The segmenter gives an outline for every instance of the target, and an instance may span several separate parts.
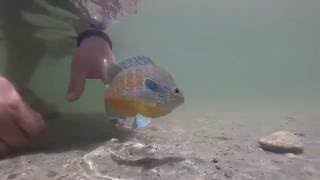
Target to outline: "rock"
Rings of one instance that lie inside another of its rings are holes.
[[[19,175],[17,173],[13,173],[13,174],[8,175],[7,179],[14,179]]]
[[[218,163],[220,161],[216,158],[214,158],[210,161],[213,163]]]
[[[47,177],[55,177],[58,173],[54,171],[51,171],[51,170],[47,172]]]
[[[109,141],[112,143],[119,143],[120,142],[119,139],[113,138]]]
[[[306,134],[304,133],[294,133],[295,135],[304,137]]]
[[[231,138],[224,136],[217,136],[216,139],[219,140],[224,141],[231,140]]]
[[[297,153],[302,153],[304,149],[301,140],[295,135],[294,134],[287,131],[279,131],[272,133],[272,134],[260,139],[259,140],[258,142],[262,148],[263,150],[279,153],[294,153],[299,154]]]
[[[302,158],[292,153],[287,153],[285,154],[288,158],[297,159]]]
[[[232,171],[228,170],[229,171],[225,171],[224,176],[227,178],[232,178],[233,174]]]

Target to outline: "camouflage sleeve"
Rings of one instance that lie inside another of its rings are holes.
[[[69,0],[73,3],[77,10],[81,20],[81,29],[92,28],[96,29],[105,30],[109,25],[113,21],[119,16],[123,16],[136,14],[137,10],[137,4],[138,0]]]

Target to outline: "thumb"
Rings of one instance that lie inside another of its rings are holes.
[[[73,63],[71,70],[70,80],[66,98],[69,102],[77,100],[82,94],[84,90],[85,87],[86,73],[87,75],[86,68],[81,67],[81,64]]]

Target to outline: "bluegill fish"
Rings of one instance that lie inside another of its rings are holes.
[[[167,115],[177,107],[184,103],[184,96],[182,91],[177,87],[174,79],[169,72],[158,66],[149,58],[144,56],[138,56],[130,58],[115,65],[109,69],[107,76],[111,81],[110,85],[105,94],[105,102],[106,108],[108,108],[120,116],[125,117],[136,117],[134,122],[133,127],[144,127],[151,122],[149,119]]]

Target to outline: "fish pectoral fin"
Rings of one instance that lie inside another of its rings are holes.
[[[147,125],[151,123],[151,118],[146,117],[142,115],[138,114],[135,118],[134,123],[133,121],[132,127],[133,129],[146,127]]]

